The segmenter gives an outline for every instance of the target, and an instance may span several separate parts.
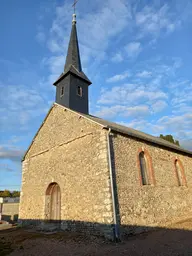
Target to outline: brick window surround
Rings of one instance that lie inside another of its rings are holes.
[[[178,185],[179,186],[187,186],[187,183],[184,169],[183,165],[180,159],[176,158],[175,160],[174,158],[174,169]],[[181,182],[180,183],[179,172],[180,171],[181,178]],[[178,167],[179,165],[179,171],[178,169],[177,165]]]
[[[153,166],[152,163],[152,159],[147,149],[143,148],[139,148],[137,155],[137,162],[139,173],[139,177],[140,185],[143,186],[147,186],[145,185],[144,185],[142,180],[142,176],[141,172],[142,172],[140,164],[140,158],[139,156],[141,152],[143,152],[146,160],[147,170],[149,181],[150,185],[155,185],[156,183],[155,179]]]

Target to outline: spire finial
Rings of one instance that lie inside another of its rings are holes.
[[[72,24],[76,24],[76,14],[74,12],[73,17]]]
[[[74,0],[74,4],[71,6],[74,7],[74,15],[76,12],[76,5],[79,0]]]

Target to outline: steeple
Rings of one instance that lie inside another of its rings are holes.
[[[76,26],[76,14],[73,14],[72,27],[70,39],[68,49],[64,71],[66,71],[69,66],[72,65],[80,72],[82,71],[80,56],[79,49],[77,33]]]
[[[68,48],[65,65],[64,66],[64,71],[56,81],[54,84],[56,87],[56,101],[57,103],[82,113],[88,114],[88,88],[91,82],[87,77],[82,70],[78,41],[76,25],[76,14],[73,14],[72,27]]]

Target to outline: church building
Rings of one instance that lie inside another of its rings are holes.
[[[44,229],[48,228],[82,232],[104,236],[111,239],[119,239],[124,235],[128,235],[143,232],[155,227],[163,227],[172,222],[191,216],[192,212],[192,152],[164,140],[124,126],[104,120],[89,114],[89,87],[92,83],[82,70],[76,26],[76,16],[74,13],[71,33],[66,60],[63,72],[54,83],[56,90],[56,99],[32,141],[22,160],[22,188],[20,202],[19,218],[22,225],[28,226],[32,225]]]

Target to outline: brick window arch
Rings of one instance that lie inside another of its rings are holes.
[[[138,151],[138,158],[137,162],[138,162],[139,175],[140,181],[140,185],[155,185],[155,180],[151,157],[148,151],[145,149],[140,148]]]
[[[175,159],[174,162],[175,171],[176,177],[178,184],[178,186],[187,186],[187,182],[186,180],[184,168],[182,163],[180,159]]]

